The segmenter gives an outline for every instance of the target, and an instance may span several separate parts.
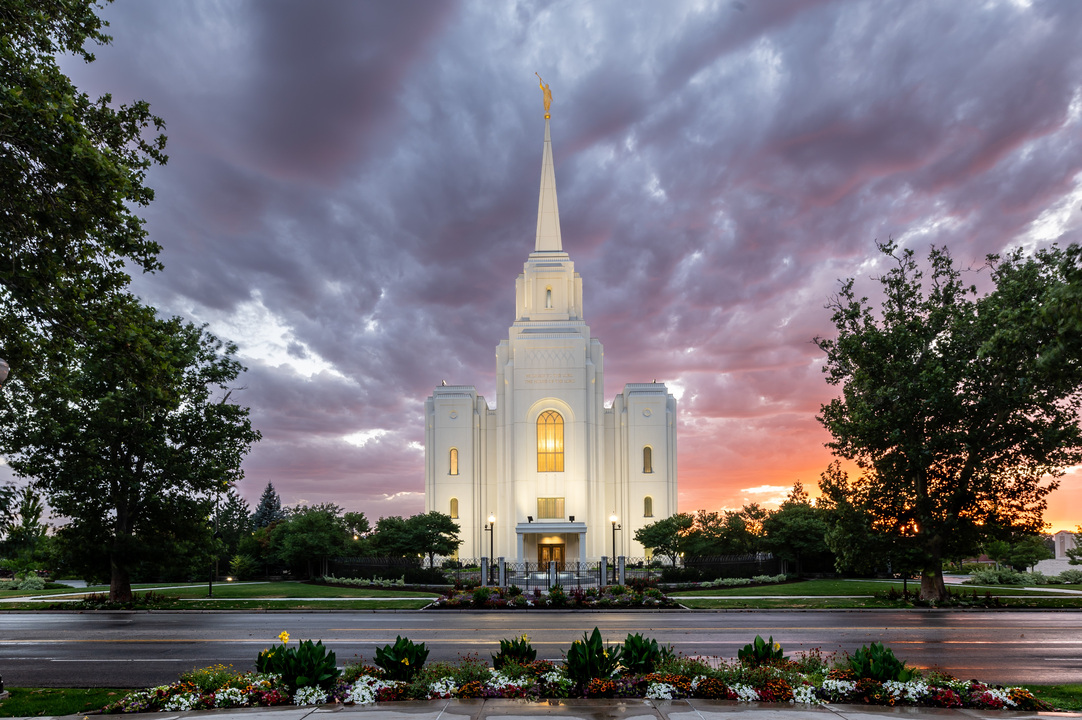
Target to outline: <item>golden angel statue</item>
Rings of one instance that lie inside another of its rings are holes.
[[[540,88],[542,89],[544,96],[544,105],[546,116],[548,116],[552,100],[552,94],[549,85],[545,84],[539,74],[535,72],[535,75],[539,78]]]

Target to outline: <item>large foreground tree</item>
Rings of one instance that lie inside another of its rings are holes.
[[[842,396],[823,406],[819,419],[834,437],[828,445],[840,456],[856,461],[865,474],[846,487],[852,503],[868,516],[872,531],[891,537],[911,539],[922,555],[921,598],[933,600],[945,598],[942,558],[973,547],[979,538],[1009,530],[1038,532],[1047,496],[1058,484],[1053,478],[1082,460],[1082,431],[1079,424],[1082,401],[1082,333],[1061,331],[1077,323],[1078,308],[1063,306],[1078,297],[1080,248],[1042,250],[1027,258],[1017,251],[1004,259],[988,258],[994,290],[983,296],[964,283],[947,250],[932,248],[928,260],[930,277],[926,279],[913,253],[888,242],[879,247],[894,263],[880,280],[883,296],[880,311],[855,293],[853,279],[843,282],[838,296],[830,303],[838,337],[815,340],[827,356],[824,370],[831,384],[841,386]]]
[[[71,520],[60,534],[75,563],[92,575],[109,574],[111,601],[124,602],[131,598],[130,574],[137,565],[175,554],[175,548],[203,544],[211,531],[213,502],[242,476],[240,460],[260,434],[251,428],[247,409],[230,401],[231,385],[243,368],[232,356],[235,347],[225,346],[201,328],[177,319],[162,319],[130,296],[114,296],[107,325],[94,332],[89,342],[71,345],[68,368],[53,367],[48,375],[4,390],[6,402],[0,404],[0,448],[8,455],[11,467],[45,493],[54,512]]]
[[[155,270],[159,246],[150,240],[135,210],[150,203],[154,192],[144,184],[149,166],[166,161],[162,120],[152,115],[145,101],[115,107],[108,95],[94,100],[78,90],[60,70],[55,56],[66,53],[89,62],[94,58],[87,46],[109,42],[93,0],[6,0],[0,6],[0,226],[0,353],[12,366],[11,382],[25,382],[50,364],[68,364],[69,341],[86,342],[86,332],[103,321],[101,300],[128,286],[128,269]]]

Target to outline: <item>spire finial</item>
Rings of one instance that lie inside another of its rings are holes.
[[[539,74],[535,70],[535,74],[539,79],[539,83],[543,93],[543,99],[546,119],[550,118],[550,108],[552,100],[552,94],[549,85],[545,84]]]

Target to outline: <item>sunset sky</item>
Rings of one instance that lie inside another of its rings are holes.
[[[102,10],[114,39],[89,66],[68,58],[62,66],[92,97],[110,91],[118,102],[146,99],[167,124],[169,162],[147,178],[158,197],[145,214],[166,270],[134,279],[134,291],[165,312],[209,324],[210,332],[237,343],[248,370],[234,399],[248,405],[263,437],[246,460],[241,492],[252,503],[271,480],[286,503],[331,501],[374,517],[423,511],[423,402],[438,383],[471,384],[493,402],[496,347],[514,318],[514,280],[533,247],[544,125],[537,71],[553,91],[551,130],[564,244],[583,279],[585,319],[606,349],[605,395],[610,399],[628,382],[665,381],[679,398],[679,505],[684,512],[778,501],[797,479],[812,487],[831,459],[816,413],[837,391],[825,383],[813,337],[834,332],[826,305],[840,278],[853,277],[867,294],[885,267],[874,244],[889,237],[925,256],[930,244],[945,245],[979,285],[984,256],[1007,248],[1082,242],[1082,2],[856,1],[330,2],[120,0]],[[1082,522],[1082,470],[1075,469],[1051,497],[1047,518],[1058,531]]]

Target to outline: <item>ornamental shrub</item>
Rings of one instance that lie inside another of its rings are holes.
[[[321,640],[315,643],[308,639],[291,648],[284,644],[271,647],[259,653],[256,662],[257,672],[281,675],[283,685],[293,694],[300,687],[316,686],[326,690],[331,689],[339,675],[335,654],[324,647]],[[287,634],[283,640],[288,641]]]
[[[567,652],[565,664],[567,677],[584,687],[593,678],[610,678],[618,669],[621,658],[621,646],[605,647],[599,630],[596,626],[590,635],[584,634],[583,639],[575,641]]]
[[[738,651],[738,658],[743,664],[751,666],[758,666],[766,664],[772,664],[786,660],[781,645],[773,641],[772,635],[766,642],[757,634],[754,641]]]
[[[638,633],[633,635],[628,633],[622,648],[622,659],[624,667],[631,673],[646,674],[655,672],[657,665],[673,656],[672,647],[659,645],[656,639],[647,638]]]
[[[848,667],[858,679],[871,679],[881,683],[889,681],[908,682],[914,675],[913,670],[906,667],[905,663],[897,658],[892,650],[879,643],[874,643],[870,646],[862,646],[848,659]]]
[[[492,656],[492,664],[494,669],[499,670],[510,662],[524,664],[532,662],[536,659],[537,653],[530,643],[527,635],[523,634],[520,638],[516,638],[509,640],[503,638],[500,642],[500,650],[498,654]]]
[[[400,680],[409,682],[421,668],[430,653],[424,643],[416,644],[406,638],[397,635],[394,645],[387,645],[382,648],[377,648],[375,654],[375,664],[383,669],[385,678],[389,680]]]

